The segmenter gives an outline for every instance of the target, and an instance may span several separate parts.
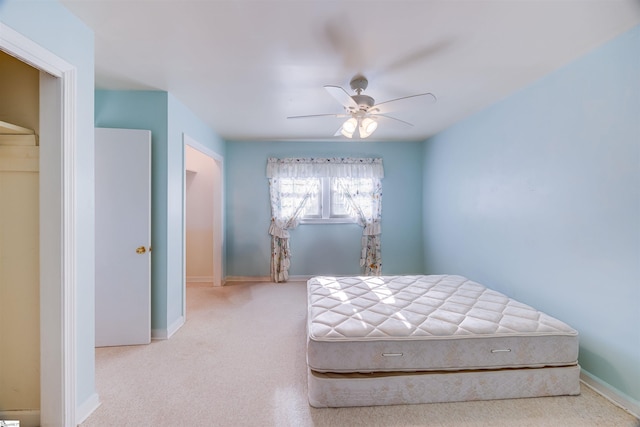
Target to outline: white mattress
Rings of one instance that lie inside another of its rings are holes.
[[[433,275],[425,276],[337,277],[319,276],[308,280],[307,359],[309,368],[314,371],[339,373],[356,372],[442,371],[515,368],[532,368],[577,365],[578,347],[578,333],[566,324],[533,308],[460,276]]]

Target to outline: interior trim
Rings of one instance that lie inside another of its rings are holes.
[[[634,401],[630,398],[583,369],[581,371],[580,378],[581,382],[617,406],[633,415],[635,417],[640,419],[640,404]]]
[[[76,68],[40,45],[0,22],[0,50],[5,52],[41,71],[40,76],[40,110],[48,110],[46,115],[40,114],[41,149],[40,186],[40,215],[50,219],[40,224],[41,259],[40,310],[41,340],[41,396],[40,425],[76,426],[76,232],[75,228],[76,216],[75,184],[77,81]]]

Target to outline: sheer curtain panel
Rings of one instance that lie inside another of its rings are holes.
[[[288,230],[295,228],[299,225],[299,218],[308,200],[317,189],[319,180],[315,179],[297,180],[293,183],[285,178],[270,178],[269,182],[272,217],[269,232],[271,236],[271,277],[273,281],[278,282],[287,281],[291,255],[289,241],[290,235]]]
[[[350,180],[342,178],[337,178],[338,185],[341,190],[340,194],[345,198],[348,209],[352,214],[358,218],[358,223],[363,227],[362,246],[360,264],[365,275],[381,275],[382,270],[381,247],[381,219],[382,189],[381,180],[377,178],[372,178],[365,180]]]

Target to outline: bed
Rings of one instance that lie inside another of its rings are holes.
[[[531,307],[461,276],[449,275],[415,275],[408,276],[346,277],[318,276],[308,280],[307,355],[309,403],[315,407],[343,407],[481,400],[579,394],[578,333],[568,325]]]

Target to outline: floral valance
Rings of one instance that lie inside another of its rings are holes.
[[[376,178],[381,179],[384,177],[384,172],[381,158],[364,158],[335,157],[331,158],[268,158],[266,174],[268,178],[273,178],[294,177],[299,178],[322,177]]]

